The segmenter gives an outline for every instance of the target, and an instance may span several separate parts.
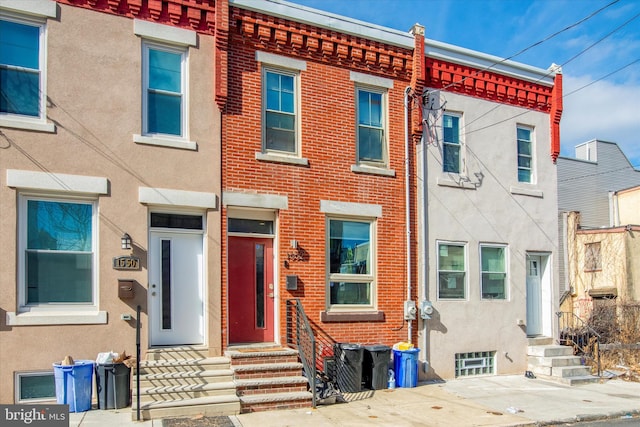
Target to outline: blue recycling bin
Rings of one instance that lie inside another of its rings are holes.
[[[407,388],[416,387],[418,378],[418,359],[419,349],[415,348],[414,349],[402,350],[393,349],[393,360],[396,383],[396,387]]]
[[[57,404],[69,404],[69,412],[83,412],[91,409],[92,386],[92,382],[94,367],[94,362],[90,360],[78,360],[72,365],[63,365],[56,363],[53,364]]]

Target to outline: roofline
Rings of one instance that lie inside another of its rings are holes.
[[[414,37],[410,33],[382,26],[317,9],[311,8],[283,0],[228,0],[231,6],[312,25],[327,29],[413,50],[415,46]],[[555,75],[561,73],[561,69],[551,67],[547,70],[531,66],[484,53],[429,39],[425,39],[425,56],[480,69],[489,68],[493,71],[536,83],[553,86]]]

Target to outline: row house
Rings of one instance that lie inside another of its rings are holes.
[[[51,364],[69,354],[78,359],[94,359],[99,351],[134,349],[138,319],[146,373],[142,409],[145,418],[175,414],[171,400],[180,400],[198,413],[219,414],[253,410],[238,366],[253,349],[267,350],[276,359],[287,359],[293,306],[304,311],[318,342],[318,366],[327,369],[335,343],[387,344],[410,340],[419,349],[421,379],[522,372],[526,365],[527,336],[553,336],[557,244],[555,160],[558,154],[562,87],[559,69],[543,70],[426,39],[419,24],[406,33],[278,0],[127,0],[118,2],[94,0],[0,1],[0,70],[3,74],[0,129],[4,143],[0,166],[0,236],[17,243],[0,247],[5,262],[0,271],[1,403],[45,397],[52,380]],[[168,359],[183,367],[200,358],[194,369],[220,382],[189,385],[181,384],[153,383],[153,368],[176,369]],[[309,404],[302,385],[298,396],[287,395],[291,406]],[[180,384],[183,395],[168,395]],[[295,385],[280,383],[284,393]]]

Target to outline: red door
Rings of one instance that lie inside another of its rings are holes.
[[[228,267],[229,299],[229,343],[236,343],[273,342],[274,338],[273,312],[274,286],[273,276],[272,239],[239,237],[229,237]]]

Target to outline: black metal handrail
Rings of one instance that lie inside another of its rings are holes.
[[[303,367],[306,376],[309,382],[309,386],[312,393],[312,407],[316,407],[316,352],[316,341],[314,333],[301,303],[299,299],[289,299],[286,303],[287,331],[287,345],[294,346],[298,351]]]
[[[589,358],[596,362],[598,376],[601,376],[600,346],[601,336],[590,326],[578,316],[571,312],[557,312],[558,322],[559,344],[571,346],[574,348],[574,354],[579,354]]]
[[[136,407],[137,421],[140,421],[140,365],[141,349],[140,338],[141,322],[140,318],[141,312],[141,306],[137,304],[136,317],[136,403]]]

